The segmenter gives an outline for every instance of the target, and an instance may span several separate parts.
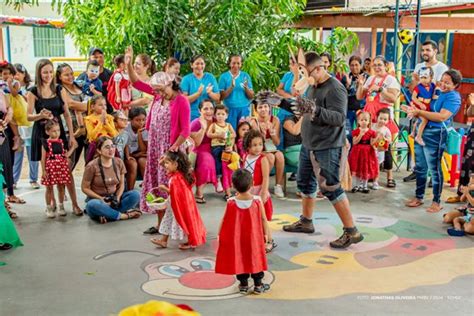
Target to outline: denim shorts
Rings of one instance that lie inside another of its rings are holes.
[[[327,197],[332,204],[334,204],[346,198],[345,193],[340,184],[340,173],[342,153],[342,148],[332,148],[328,149],[311,151],[302,146],[300,154],[297,181],[297,186],[303,197],[315,198],[318,185],[323,195]]]

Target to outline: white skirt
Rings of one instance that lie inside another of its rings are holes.
[[[165,212],[165,213],[160,225],[159,229],[159,233],[163,235],[168,235],[171,239],[176,240],[183,240],[187,239],[187,237],[185,233],[176,220],[173,213],[170,202],[169,202]]]

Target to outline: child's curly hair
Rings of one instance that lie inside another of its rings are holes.
[[[186,154],[180,150],[176,151],[178,152],[167,151],[165,155],[166,159],[177,163],[177,170],[182,174],[189,185],[193,184],[195,180],[192,173],[191,164]]]
[[[252,140],[256,138],[261,138],[263,143],[265,139],[261,132],[257,130],[254,129],[250,129],[248,133],[245,135],[243,143],[244,150],[247,151],[251,146]]]

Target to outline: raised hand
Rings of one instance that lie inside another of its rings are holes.
[[[127,64],[131,64],[133,59],[133,50],[132,46],[128,46],[125,50],[125,63]]]
[[[206,86],[206,90],[207,94],[210,94],[212,92],[213,86],[211,84],[208,84],[207,88]]]

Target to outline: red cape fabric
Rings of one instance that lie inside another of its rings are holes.
[[[191,187],[184,178],[181,173],[177,172],[170,177],[170,193],[171,205],[174,217],[187,236],[189,245],[194,246],[198,246],[206,242],[206,230],[203,223],[193,195]]]
[[[220,232],[219,233],[219,245],[217,253],[215,271],[216,273],[233,275],[247,273],[256,273],[267,270],[267,262],[265,250],[262,216],[259,206],[262,202],[259,200],[254,200],[249,208],[245,209],[240,209],[234,199],[230,199],[227,205]]]
[[[117,73],[121,73],[121,71],[117,70],[115,70],[109,80],[107,87],[107,99],[108,101],[112,106],[115,110],[121,110],[121,104],[117,103],[116,100],[116,93],[115,89],[116,85],[114,78]],[[130,81],[128,80],[121,80],[120,83],[120,89],[125,88],[127,87]]]

